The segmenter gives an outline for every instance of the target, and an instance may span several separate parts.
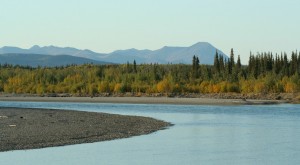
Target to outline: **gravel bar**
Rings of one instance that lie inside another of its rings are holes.
[[[8,108],[0,107],[0,151],[32,149],[76,144],[85,143],[89,143],[110,140],[131,137],[150,133],[167,128],[173,124],[162,121],[146,117],[117,115],[102,113],[77,111],[65,110],[40,109]]]

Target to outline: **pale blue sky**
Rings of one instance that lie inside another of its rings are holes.
[[[209,42],[229,55],[231,47],[235,50],[236,54],[240,54],[244,63],[248,60],[249,52],[266,51],[278,52],[283,51],[290,52],[300,48],[300,0],[177,0],[0,0],[0,46],[16,46],[24,48],[28,48],[36,44],[42,46],[54,45],[64,47],[68,46],[83,49],[89,49],[99,52],[110,52],[117,49],[135,48],[140,49],[158,49],[164,46],[189,46],[200,41]]]

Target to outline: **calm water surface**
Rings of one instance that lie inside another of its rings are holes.
[[[13,107],[47,108],[60,109],[67,109],[130,115],[148,116],[167,121],[176,125],[168,129],[151,134],[125,139],[94,143],[32,150],[4,152],[0,153],[0,165],[86,165],[112,165],[127,164],[131,165],[135,164],[144,165],[187,165],[210,164],[293,164],[299,164],[300,160],[300,105],[291,105],[287,104],[283,105],[253,106],[196,106],[174,105],[157,105],[113,104],[77,103],[48,103],[26,102],[0,102],[0,106]]]

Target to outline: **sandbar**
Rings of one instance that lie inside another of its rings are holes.
[[[151,118],[145,117],[120,115],[101,113],[66,110],[39,109],[11,108],[0,107],[0,151],[20,150],[69,145],[75,144],[96,142],[130,137],[135,136],[153,133],[153,132],[167,128],[173,124]]]

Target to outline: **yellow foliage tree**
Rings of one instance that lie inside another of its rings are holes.
[[[201,93],[209,93],[209,90],[210,82],[206,81],[203,81],[200,85],[200,90],[199,88],[200,92]]]
[[[110,84],[106,81],[102,81],[98,87],[98,92],[103,93],[109,93],[111,91],[110,88]]]
[[[172,88],[171,84],[167,78],[165,78],[157,84],[157,91],[161,93],[168,93],[172,92]]]
[[[266,92],[265,89],[266,91],[265,84],[262,82],[256,81],[256,83],[254,85],[254,93],[265,93]]]
[[[117,93],[120,92],[121,92],[121,90],[122,84],[120,83],[116,83],[114,87],[114,90],[113,91]]]
[[[287,82],[284,87],[285,92],[288,93],[293,93],[297,92],[297,88],[299,88],[296,86],[298,85],[292,82]]]

